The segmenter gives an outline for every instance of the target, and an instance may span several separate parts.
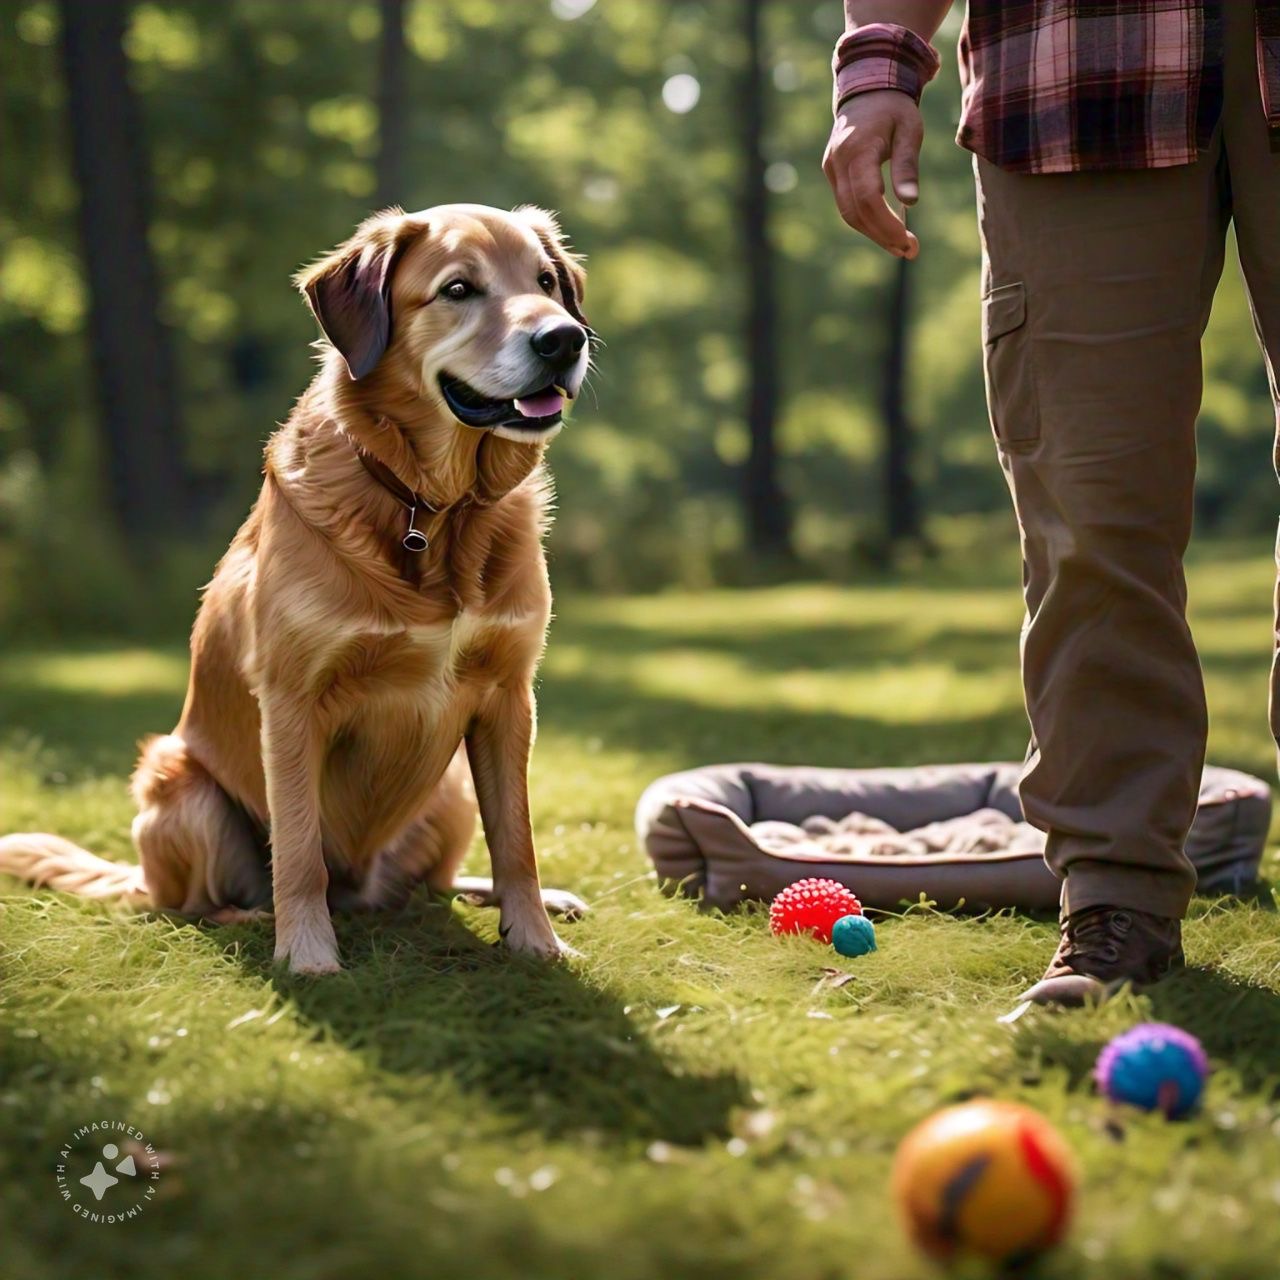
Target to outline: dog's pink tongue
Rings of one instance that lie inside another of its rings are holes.
[[[529,418],[537,418],[550,416],[562,410],[565,398],[559,393],[552,390],[528,397],[514,399],[514,406],[520,414]]]

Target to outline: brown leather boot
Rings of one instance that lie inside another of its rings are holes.
[[[1073,1007],[1105,1000],[1126,982],[1136,986],[1153,983],[1184,963],[1180,920],[1131,909],[1102,906],[1073,913],[1062,921],[1059,947],[1042,980],[1027,991],[1021,999],[1037,1004]]]

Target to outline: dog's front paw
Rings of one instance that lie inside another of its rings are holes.
[[[278,919],[274,960],[278,963],[288,962],[290,973],[312,975],[331,974],[341,971],[336,936],[326,908],[322,913],[314,913],[300,920],[293,920],[287,924]]]
[[[579,952],[562,941],[555,932],[540,902],[537,908],[508,912],[504,910],[499,931],[504,943],[513,953],[529,955],[546,960],[557,960],[580,956]]]

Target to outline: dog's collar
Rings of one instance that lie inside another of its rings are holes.
[[[407,552],[420,553],[428,549],[429,541],[427,535],[415,526],[419,509],[438,516],[442,509],[432,504],[397,475],[392,469],[362,446],[359,442],[353,440],[352,444],[358,458],[368,474],[409,511],[408,527],[401,540],[401,545]]]

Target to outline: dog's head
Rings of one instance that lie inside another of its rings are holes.
[[[528,206],[509,213],[479,205],[445,205],[409,214],[394,209],[366,219],[350,239],[295,278],[330,345],[341,356],[351,380],[390,378],[409,385],[396,388],[431,402],[458,424],[522,441],[547,441],[560,430],[565,402],[578,394],[588,369],[590,332],[580,309],[585,272],[566,247],[554,215]]]

